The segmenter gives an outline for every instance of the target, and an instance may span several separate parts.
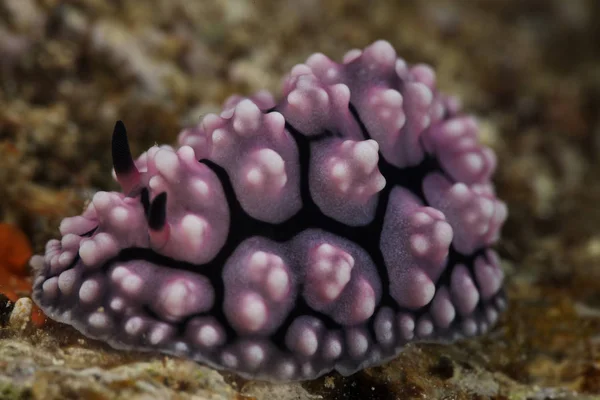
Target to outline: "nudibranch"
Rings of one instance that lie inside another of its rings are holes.
[[[395,357],[407,343],[421,341],[447,342],[487,332],[506,305],[498,254],[492,249],[508,211],[504,203],[496,198],[491,176],[496,167],[495,152],[479,143],[477,120],[460,112],[458,100],[437,91],[435,73],[427,64],[407,65],[388,42],[378,41],[362,50],[351,50],[339,64],[318,53],[293,68],[283,83],[283,98],[278,102],[266,91],[249,97],[233,96],[225,102],[222,113],[206,115],[200,124],[179,133],[179,148],[153,146],[135,161],[131,155],[124,125],[117,121],[112,138],[113,169],[123,192],[97,192],[81,216],[66,218],[60,224],[61,239],[48,241],[44,256],[36,256],[30,261],[35,273],[33,299],[50,318],[73,326],[87,336],[107,342],[115,348],[154,351],[185,357],[250,378],[281,381],[312,379],[334,369],[345,376]]]

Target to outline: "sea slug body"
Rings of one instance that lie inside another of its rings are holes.
[[[496,198],[490,178],[497,164],[493,151],[479,143],[476,119],[459,113],[458,101],[437,91],[433,69],[425,65],[408,66],[386,41],[377,41],[365,49],[348,51],[340,65],[319,53],[293,68],[284,83],[282,101],[276,102],[266,91],[247,98],[236,96],[229,99],[220,115],[208,114],[199,125],[180,132],[178,149],[154,146],[136,160],[131,157],[124,124],[117,122],[113,135],[113,167],[123,192],[97,192],[82,215],[64,219],[60,225],[61,239],[48,241],[45,254],[31,259],[35,271],[34,300],[50,318],[72,325],[87,336],[108,342],[116,348],[159,351],[189,358],[248,377],[276,381],[312,379],[334,369],[346,375],[395,357],[409,341],[448,341],[487,332],[506,305],[499,259],[492,248],[507,214],[505,204]]]

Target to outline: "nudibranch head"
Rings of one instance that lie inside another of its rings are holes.
[[[124,125],[118,121],[112,139],[113,168],[123,192],[97,192],[81,215],[64,219],[60,225],[61,239],[48,241],[45,254],[31,259],[35,270],[34,299],[49,317],[73,326],[84,334],[123,349],[152,350],[186,357],[248,377],[277,381],[311,379],[334,369],[346,375],[395,357],[407,343],[415,341],[450,341],[487,332],[505,306],[502,268],[492,246],[508,213],[503,202],[497,199],[490,179],[497,163],[493,151],[479,143],[477,120],[460,113],[457,101],[437,91],[433,69],[424,65],[408,66],[386,41],[378,41],[363,50],[351,50],[339,65],[320,53],[294,67],[284,83],[283,98],[278,103],[267,93],[228,99],[221,114],[208,114],[199,125],[185,130],[179,135],[180,148],[154,146],[136,160],[132,158]]]

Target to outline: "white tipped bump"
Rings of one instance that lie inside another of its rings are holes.
[[[110,218],[112,222],[121,228],[123,228],[125,224],[127,224],[129,218],[129,213],[127,209],[125,207],[121,206],[117,206],[111,211]]]
[[[55,239],[50,239],[46,244],[45,249],[46,253],[52,252],[56,251],[60,249],[61,242],[59,240]],[[64,221],[68,218],[66,218],[62,220]]]
[[[92,202],[96,210],[101,211],[106,210],[110,207],[111,203],[111,197],[110,193],[104,191],[100,191],[95,194],[92,199]]]
[[[425,64],[417,64],[411,68],[411,74],[415,80],[424,84],[430,88],[434,88],[436,81],[436,75],[433,69],[429,65]]]
[[[352,151],[353,158],[361,164],[362,172],[369,173],[373,171],[376,167],[379,159],[378,154],[378,143],[374,140],[371,139],[364,141],[357,142]]]
[[[478,303],[480,298],[479,293],[474,283],[466,266],[462,264],[459,264],[455,266],[450,278],[450,288],[452,295],[455,300],[454,303],[458,311],[462,316],[466,316],[473,312]]]
[[[382,40],[378,40],[366,48],[364,51],[365,56],[369,55],[368,56],[370,63],[368,67],[372,69],[378,67],[392,67],[395,65],[396,57],[396,53],[394,49],[388,41]]]
[[[33,271],[37,272],[42,270],[44,267],[44,257],[40,255],[35,255],[30,259],[29,264]]]
[[[483,158],[479,154],[475,153],[469,153],[463,156],[462,160],[466,168],[474,175],[480,174],[485,165]]]
[[[61,273],[58,278],[58,286],[62,294],[68,295],[72,293],[74,289],[75,284],[78,277],[78,273],[75,269],[71,269]]]
[[[316,354],[319,346],[320,333],[322,329],[322,323],[314,317],[302,316],[295,319],[291,324],[287,331],[285,342],[288,348],[302,357],[311,357]]]
[[[227,147],[233,142],[233,139],[226,129],[219,128],[214,130],[211,135],[212,143],[214,147],[223,149]]]
[[[411,247],[413,254],[417,256],[423,256],[427,254],[430,248],[430,243],[426,236],[422,234],[415,234],[410,237]]]
[[[301,366],[301,375],[307,378],[315,375],[315,370],[313,365],[311,362],[307,361],[308,362],[304,362]]]
[[[323,89],[318,87],[315,91],[317,104],[315,105],[319,108],[329,108],[329,104],[330,100],[328,93]]]
[[[378,118],[383,125],[387,136],[389,136],[388,140],[397,136],[400,130],[406,124],[406,115],[403,108],[403,104],[404,100],[402,95],[397,91],[393,89],[377,89],[372,91],[368,101],[369,108],[374,115]],[[376,136],[381,140],[385,139],[379,135]]]
[[[177,183],[180,177],[180,173],[179,169],[180,163],[179,159],[176,153],[171,150],[161,148],[156,154],[154,158],[154,162],[158,171],[162,177],[171,183]]]
[[[346,64],[350,63],[354,61],[359,58],[362,54],[362,50],[358,49],[352,49],[344,54],[343,59],[343,63]]]
[[[462,330],[463,333],[467,336],[472,336],[476,334],[477,332],[477,325],[475,321],[469,318],[469,319],[464,320],[461,326]]]
[[[410,89],[413,99],[418,105],[420,107],[427,107],[432,104],[433,98],[433,94],[429,88],[425,85],[421,83],[412,83],[407,85]]]
[[[364,356],[367,351],[369,347],[369,341],[366,334],[362,329],[356,328],[351,328],[346,331],[346,343],[347,341],[349,355],[354,358],[358,359]]]
[[[76,216],[64,218],[61,222],[59,226],[59,230],[62,235],[73,234],[80,235],[85,233],[91,230],[97,226],[98,222],[94,219],[94,220],[86,218],[82,216]],[[48,241],[47,246],[52,244],[55,239]],[[94,208],[93,203],[90,203],[90,208]]]
[[[480,294],[483,300],[488,300],[500,290],[505,275],[499,265],[492,264],[482,257],[475,258],[475,265],[474,270],[475,274],[475,278],[479,286]]]
[[[484,333],[488,331],[489,327],[488,323],[485,321],[480,321],[478,329],[479,329],[479,333]]]
[[[316,297],[320,302],[329,303],[338,298],[350,280],[352,271],[355,261],[351,255],[343,250],[333,246],[327,243],[323,243],[310,252],[310,258],[307,273],[307,278],[308,285],[304,287],[308,297]]]
[[[122,280],[121,284],[121,288],[127,293],[131,295],[134,295],[140,292],[143,286],[143,282],[142,278],[134,274],[130,274]]]
[[[334,333],[329,333],[327,337],[324,342],[323,351],[323,355],[326,359],[330,360],[334,360],[340,357],[343,351],[343,347],[341,339],[338,335]]]
[[[297,328],[297,332],[294,332],[294,338],[290,346],[292,350],[294,350],[304,357],[309,357],[313,356],[316,352],[318,348],[319,343],[318,338],[315,331],[308,327],[304,326],[300,328]]]
[[[182,341],[175,341],[173,347],[175,350],[175,352],[180,354],[181,355],[185,355],[189,354],[190,350],[190,346],[186,343]]]
[[[42,290],[45,297],[52,299],[58,295],[58,277],[53,277],[43,282],[42,286]]]
[[[247,365],[250,369],[254,369],[258,368],[261,363],[265,360],[266,356],[264,349],[260,345],[256,344],[250,344],[242,350],[244,359]]]
[[[464,131],[464,124],[463,120],[459,119],[453,119],[445,123],[443,132],[446,137],[451,138],[457,138],[463,135]]]
[[[243,136],[253,133],[259,128],[262,114],[259,108],[255,103],[248,99],[245,99],[236,105],[233,120],[233,128],[235,132]]]
[[[276,372],[279,378],[283,380],[289,380],[293,376],[296,371],[296,366],[293,361],[289,361],[285,360],[287,361],[283,361],[278,365],[277,370],[277,372]]]
[[[60,314],[60,317],[64,320],[70,320],[72,318],[73,314],[74,313],[70,310],[66,310]]]
[[[322,65],[326,65],[331,63],[331,60],[324,54],[319,52],[315,52],[317,53],[314,53],[308,57],[305,64],[312,68]]]
[[[61,245],[63,249],[73,249],[77,246],[78,246],[82,239],[82,237],[78,235],[71,233],[67,233],[69,234],[64,235],[61,240]]]
[[[499,315],[497,311],[493,308],[492,307],[488,307],[486,310],[486,317],[488,321],[490,324],[494,324],[498,319]]]
[[[130,296],[136,296],[140,294],[142,290],[144,283],[141,277],[132,272],[127,268],[123,266],[118,266],[111,272],[111,280],[120,287],[122,291],[126,294]]]
[[[507,307],[507,303],[505,298],[501,297],[496,297],[495,302],[497,308],[501,311],[505,310]]]
[[[412,268],[404,274],[401,282],[398,282],[397,287],[393,287],[392,295],[401,306],[416,309],[425,306],[432,300],[435,293],[435,285],[423,270],[415,268]]]
[[[191,244],[193,248],[197,248],[201,247],[206,240],[209,230],[209,225],[207,221],[203,218],[192,214],[187,214],[181,221],[181,227],[186,236],[186,240]]]
[[[439,243],[443,247],[449,247],[454,235],[451,225],[445,221],[437,221],[434,226],[434,230],[433,234],[435,241]]]
[[[36,287],[38,287],[43,284],[43,282],[46,280],[46,276],[44,275],[39,275],[37,276],[36,276],[33,282],[33,286]]]
[[[165,191],[167,184],[163,178],[159,175],[156,175],[149,179],[148,185],[152,192],[159,193]]]
[[[351,94],[349,87],[345,84],[341,83],[339,84],[333,85],[330,89],[332,93],[335,97],[337,102],[342,105],[346,107],[348,106],[350,100]]]
[[[418,337],[423,338],[428,337],[432,335],[434,331],[434,327],[433,323],[429,317],[421,317],[418,322],[416,328],[416,332]]]
[[[188,287],[184,281],[175,281],[163,287],[159,295],[162,304],[167,312],[172,315],[177,316],[185,315],[187,309],[185,300],[189,298],[189,296],[193,295],[192,288]]]
[[[86,239],[81,245],[79,250],[79,254],[82,260],[85,264],[90,266],[94,265],[96,253],[97,253],[96,248],[97,247],[93,239]]]
[[[123,311],[123,310],[125,306],[125,302],[124,298],[116,297],[112,299],[111,300],[109,304],[110,309],[117,312]]]
[[[154,304],[155,311],[165,319],[172,321],[176,321],[193,314],[207,311],[211,307],[214,295],[212,287],[205,278],[186,275],[168,279],[161,283]]]
[[[213,347],[221,342],[222,337],[215,327],[210,325],[204,325],[198,330],[197,339],[199,343],[206,347]]]
[[[451,301],[449,292],[446,286],[442,286],[437,292],[433,300],[430,308],[430,312],[435,323],[442,328],[447,328],[451,324],[454,319],[456,315],[456,311]]]
[[[458,182],[452,186],[450,190],[450,194],[458,204],[462,204],[467,201],[471,198],[471,194],[469,189],[467,185],[461,182]]]
[[[212,131],[221,125],[222,121],[221,117],[218,115],[214,113],[209,113],[205,115],[200,124],[201,129],[206,132],[210,132]]]
[[[262,287],[267,298],[275,302],[283,301],[285,297],[291,290],[291,278],[284,262],[278,255],[272,254],[260,250],[254,252],[249,258],[247,266],[247,271],[249,275],[249,280]]]
[[[414,213],[411,218],[412,225],[416,227],[419,227],[433,223],[434,219],[430,215],[425,212],[421,211]]]
[[[219,115],[220,118],[225,119],[230,119],[233,117],[235,110],[235,106],[240,103],[238,102],[230,108],[227,108],[223,109]]]
[[[196,159],[195,153],[192,147],[184,145],[177,150],[176,153],[182,161],[183,161],[188,164],[195,164],[197,161],[197,157]]]
[[[406,76],[408,72],[408,68],[405,60],[404,59],[398,58],[395,63],[395,71],[398,76],[403,79],[406,79]]]
[[[206,181],[202,179],[198,178],[191,181],[190,188],[192,192],[193,192],[195,196],[201,199],[208,199],[211,193],[211,191],[210,187]]]
[[[402,336],[406,341],[410,340],[414,337],[415,321],[411,315],[407,314],[399,314],[397,317],[399,331]]]
[[[394,341],[394,314],[392,310],[387,307],[383,307],[378,313],[375,320],[374,328],[377,341],[383,345],[392,345]]]
[[[116,267],[115,267],[111,274],[111,277],[114,282],[118,282],[131,273],[129,271],[126,267],[122,266],[118,266]]]
[[[402,107],[403,103],[403,98],[400,92],[394,89],[385,89],[381,94],[381,100],[389,107]]]
[[[267,277],[266,283],[266,287],[270,296],[272,300],[281,301],[289,293],[290,287],[290,279],[288,273],[282,268],[272,268]]]
[[[88,318],[88,324],[94,328],[99,329],[104,329],[108,328],[110,324],[110,320],[106,313],[101,311],[99,311],[92,313]]]
[[[326,172],[321,177],[323,189],[335,198],[342,197],[356,205],[363,205],[385,186],[385,179],[377,168],[379,159],[378,150],[378,144],[372,139],[361,141],[347,140],[331,146],[330,153],[321,163]]]
[[[331,169],[331,175],[335,178],[340,181],[346,180],[349,174],[348,171],[347,167],[345,166],[343,162],[338,161],[332,163],[333,165]],[[344,183],[340,185],[340,188],[342,192],[346,192],[350,184],[346,184]]]
[[[264,117],[264,123],[268,125],[271,129],[275,137],[280,137],[284,133],[285,125],[285,117],[281,113],[276,111],[268,112]]]
[[[358,323],[367,320],[372,316],[375,309],[376,303],[375,291],[368,280],[361,277],[357,279],[357,291],[353,303],[352,322]]]
[[[259,250],[253,253],[250,257],[249,262],[249,267],[253,269],[261,269],[267,266],[269,261],[269,253],[268,255],[265,251]]]
[[[307,105],[306,102],[305,98],[301,92],[297,90],[292,90],[294,91],[290,92],[286,98],[288,104],[297,108],[303,108]]]
[[[163,323],[156,323],[151,329],[148,338],[149,342],[153,345],[157,345],[161,343],[166,341],[171,336],[173,329],[170,325]]]
[[[116,255],[119,249],[118,245],[115,241],[113,236],[105,232],[101,232],[86,240],[82,241],[81,245],[79,249],[79,254],[84,264],[89,267],[99,267],[101,263],[110,257]]]
[[[140,334],[145,327],[146,325],[144,321],[141,317],[137,316],[136,316],[129,318],[125,324],[124,328],[126,333],[132,336],[136,336]]]
[[[299,342],[299,347],[301,350],[303,355],[308,356],[312,356],[316,351],[318,347],[318,339],[314,331],[307,328],[300,337]]]
[[[264,327],[268,318],[268,309],[262,297],[258,293],[250,292],[244,295],[240,305],[239,315],[240,321],[246,330],[251,331],[257,331]]]
[[[221,356],[221,360],[222,364],[230,369],[234,369],[238,367],[239,363],[238,359],[235,355],[230,352],[223,352]]]
[[[285,168],[285,162],[281,156],[274,150],[268,148],[264,148],[254,152],[248,159],[244,165],[245,173],[245,186],[255,191],[259,190],[279,191],[284,187],[288,180]]]
[[[79,297],[82,302],[87,303],[91,303],[98,300],[101,294],[101,285],[100,281],[96,278],[91,278],[84,281],[81,286],[79,292]]]
[[[60,255],[58,259],[58,262],[62,268],[64,268],[68,266],[73,260],[75,258],[75,254],[74,253],[69,251],[66,251]]]

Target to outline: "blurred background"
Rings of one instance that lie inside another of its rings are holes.
[[[440,90],[460,96],[465,111],[479,117],[482,141],[496,150],[499,162],[495,180],[499,197],[508,203],[510,215],[498,247],[507,274],[510,308],[493,334],[457,347],[413,346],[399,360],[349,379],[321,380],[302,386],[299,390],[334,398],[388,398],[386,392],[401,398],[515,398],[582,398],[600,394],[600,94],[600,2],[593,0],[404,0],[400,1],[366,0],[146,0],[0,0],[0,285],[0,292],[12,299],[28,293],[26,260],[32,252],[41,252],[46,241],[57,235],[61,218],[79,213],[95,191],[117,189],[110,175],[110,136],[116,119],[125,121],[134,155],[157,143],[173,144],[180,129],[195,124],[205,113],[217,111],[228,95],[268,89],[277,96],[283,75],[314,52],[323,52],[336,61],[349,49],[361,48],[378,39],[388,40],[408,63],[426,62],[435,68]]]

